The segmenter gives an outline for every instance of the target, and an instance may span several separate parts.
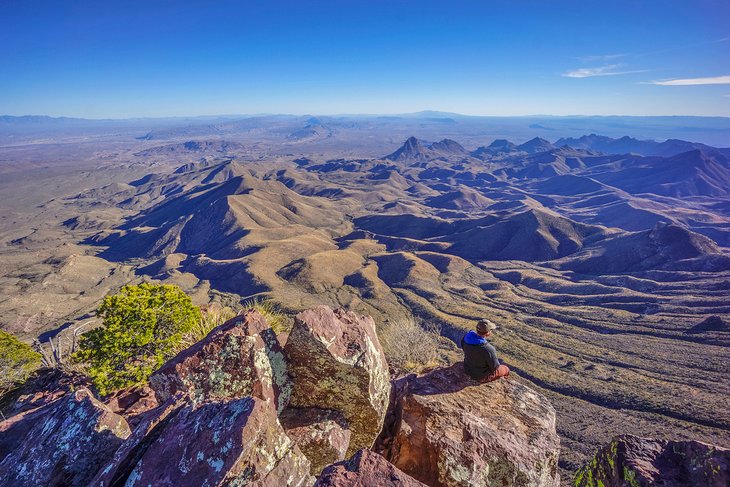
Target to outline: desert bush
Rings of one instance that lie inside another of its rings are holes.
[[[35,370],[41,366],[41,355],[33,350],[31,346],[22,342],[11,334],[0,330],[0,395],[23,381]]]
[[[419,373],[431,368],[436,367],[439,363],[439,346],[437,330],[423,327],[414,320],[403,320],[391,322],[383,327],[379,333],[379,338],[389,364],[392,368],[401,373]]]
[[[78,349],[78,342],[83,329],[94,323],[94,320],[90,320],[74,327],[60,331],[55,337],[50,337],[44,342],[37,338],[33,341],[33,349],[41,355],[41,366],[44,368],[58,369],[66,373],[80,373],[86,375],[86,372],[84,364],[77,362],[73,359],[75,353]]]
[[[105,395],[124,387],[145,381],[154,370],[175,354],[182,340],[202,319],[200,310],[179,287],[172,285],[159,285],[145,283],[138,285],[127,285],[118,294],[106,296],[97,312],[102,321],[102,325],[82,335],[79,344],[79,351],[74,354],[74,360],[88,363],[88,372],[100,394]]]

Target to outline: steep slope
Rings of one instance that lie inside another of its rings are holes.
[[[414,137],[409,137],[399,149],[383,158],[387,160],[401,162],[417,162],[430,160],[438,158],[446,158],[469,155],[468,153],[461,145],[454,141],[449,139],[445,139],[431,144],[427,144]]]
[[[110,243],[110,253],[120,252],[124,258],[139,256],[149,257],[179,252],[190,254],[203,254],[216,258],[230,259],[246,255],[247,247],[239,241],[253,230],[271,233],[278,229],[287,234],[287,229],[297,225],[312,229],[338,226],[343,218],[326,200],[298,195],[278,181],[262,180],[250,175],[242,175],[173,197],[151,208],[122,226],[119,233],[109,237],[99,243]]]
[[[514,151],[517,146],[511,142],[505,139],[496,139],[488,146],[480,146],[470,154],[480,158],[487,156],[495,155],[503,153],[508,153]]]
[[[580,224],[545,210],[531,209],[487,226],[473,228],[464,232],[445,237],[446,241],[452,242],[449,252],[471,260],[521,260],[531,262],[549,260],[571,254],[583,248],[588,241],[604,238],[607,234],[602,227]]]
[[[716,244],[708,238],[676,225],[659,222],[652,230],[618,235],[605,239],[587,247],[581,252],[573,256],[550,263],[554,267],[589,274],[637,272],[655,269],[695,272],[714,272],[730,270],[730,257],[721,253]]]
[[[323,125],[316,120],[312,120],[313,123],[308,124],[301,128],[291,133],[287,136],[287,140],[301,142],[314,140],[322,138],[332,137],[334,133],[330,127]]]
[[[516,150],[521,151],[527,152],[529,154],[533,154],[547,151],[556,148],[555,146],[548,141],[539,137],[536,137],[528,141],[515,147]]]
[[[460,210],[473,210],[488,208],[494,201],[484,196],[478,191],[468,188],[459,188],[459,189],[426,199],[425,204],[432,207],[437,208]]]
[[[708,154],[698,149],[668,158],[636,158],[634,163],[620,170],[593,175],[595,179],[625,190],[631,193],[653,193],[659,195],[676,197],[699,196],[724,197],[730,195],[730,159],[718,153]]]

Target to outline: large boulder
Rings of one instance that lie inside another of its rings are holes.
[[[207,337],[179,354],[165,364],[150,377],[150,387],[154,390],[159,402],[163,403],[176,393],[183,392],[194,401],[236,399],[251,396],[272,401],[280,412],[287,404],[290,393],[288,376],[282,350],[273,330],[269,327],[262,315],[254,309],[230,320],[212,331]]]
[[[385,455],[398,469],[431,486],[483,486],[506,485],[517,487],[555,486],[559,484],[558,466],[559,440],[555,427],[555,411],[547,399],[524,385],[504,379],[484,384],[477,383],[464,374],[462,362],[449,367],[435,370],[420,377],[408,376],[396,384],[397,395],[394,399],[393,415],[396,419],[384,434]]]
[[[319,306],[297,315],[285,349],[293,382],[291,405],[298,408],[318,408],[342,411],[351,431],[351,436],[348,455],[363,447],[370,447],[379,433],[389,401],[390,378],[386,361],[376,333],[373,319],[340,309],[334,311],[326,306]]]
[[[660,485],[671,486],[690,486],[723,487],[730,485],[730,449],[715,446],[695,441],[663,441],[626,435],[615,437],[611,442],[599,449],[593,459],[576,473],[574,483],[575,487],[644,487]]]
[[[379,486],[402,487],[425,487],[425,484],[421,483],[398,469],[381,456],[367,449],[360,449],[351,459],[334,464],[326,468],[316,482],[314,487],[362,487]]]
[[[0,437],[4,438],[0,452],[0,485],[20,487],[27,486],[86,486],[99,469],[106,464],[120,445],[131,433],[126,421],[93,397],[92,393],[86,388],[81,388],[39,408],[22,412],[0,423]]]
[[[351,434],[346,421],[342,413],[338,411],[313,408],[303,409],[288,408],[280,416],[280,421],[287,435],[292,439],[311,462],[311,473],[318,476],[323,468],[333,463],[344,460],[349,444]]]
[[[111,485],[168,487],[189,485],[224,486],[234,485],[281,486],[298,486],[311,485],[315,479],[309,475],[310,463],[286,434],[279,423],[272,404],[258,398],[247,397],[226,401],[189,403],[165,412],[164,418],[154,424],[144,422],[139,426],[145,429],[140,435],[141,441],[131,448],[126,448],[93,484],[100,486]]]

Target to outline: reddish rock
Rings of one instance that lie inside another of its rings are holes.
[[[284,411],[279,417],[284,430],[310,461],[312,465],[311,470],[312,475],[318,475],[324,467],[344,459],[347,451],[351,435],[344,417],[339,411],[327,410],[311,408],[307,409],[290,409]]]
[[[577,472],[574,481],[575,487],[592,487],[602,485],[606,487],[644,487],[661,485],[668,486],[686,486],[725,487],[730,485],[730,449],[715,446],[695,441],[665,441],[649,439],[628,435],[617,437],[598,451],[592,461]]]
[[[170,419],[174,417],[186,403],[181,395],[169,399],[165,404],[153,410],[144,413],[137,417],[138,423],[133,432],[116,451],[113,457],[104,468],[100,470],[90,484],[96,487],[107,487],[113,485],[119,485],[120,479],[125,479],[129,477],[131,471],[152,442],[155,441]]]
[[[0,452],[0,485],[17,487],[28,486],[86,486],[100,468],[108,463],[116,450],[131,433],[125,420],[94,398],[89,389],[81,388],[39,408],[23,412],[0,423],[0,436],[9,441],[4,443]]]
[[[382,443],[387,446],[385,455],[394,465],[413,477],[431,486],[483,486],[506,485],[517,487],[557,486],[559,482],[558,469],[559,440],[555,428],[555,411],[546,398],[525,386],[510,380],[502,380],[484,384],[477,383],[464,374],[462,362],[448,368],[438,369],[419,377],[411,376],[402,379],[407,383],[396,385],[402,391],[394,400],[394,414],[397,419]]]
[[[127,487],[152,485],[156,487],[191,486],[205,485],[210,487],[236,485],[277,486],[308,486],[315,480],[309,475],[310,463],[285,433],[278,421],[275,410],[269,402],[256,398],[246,398],[216,402],[190,403],[168,412],[165,418],[154,426],[141,424],[149,431],[136,449],[130,449],[117,464],[116,473],[104,472],[104,478],[100,485],[120,485]]]
[[[85,377],[77,373],[67,373],[55,368],[45,368],[37,371],[27,380],[20,390],[16,392],[17,398],[10,410],[10,414],[14,414],[43,406],[56,400],[69,392],[82,387],[90,387],[90,381]]]
[[[119,391],[106,398],[104,402],[113,412],[122,416],[126,419],[131,426],[136,426],[141,415],[151,410],[156,408],[160,405],[154,392],[147,384],[129,387]]]
[[[286,364],[275,334],[270,328],[261,314],[255,311],[251,311],[232,319],[212,331],[206,338],[182,352],[165,364],[150,377],[150,386],[155,392],[159,403],[166,401],[173,395],[182,391],[194,401],[236,399],[251,396],[271,401],[280,412],[287,403],[290,394]]]
[[[351,454],[359,448],[370,447],[380,431],[389,399],[390,381],[387,363],[375,331],[375,324],[372,318],[362,316],[343,310],[334,311],[326,306],[320,306],[297,315],[285,349],[293,382],[291,406],[299,408],[318,408],[342,411],[352,433],[347,454]]]
[[[325,468],[314,487],[369,487],[378,486],[401,487],[426,487],[424,484],[402,472],[381,456],[367,449],[361,449],[349,460],[337,463]]]

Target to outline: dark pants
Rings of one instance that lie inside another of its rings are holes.
[[[506,377],[510,374],[510,370],[507,365],[502,364],[494,371],[490,374],[481,379],[479,382],[484,383],[493,381],[498,379],[502,377]]]

